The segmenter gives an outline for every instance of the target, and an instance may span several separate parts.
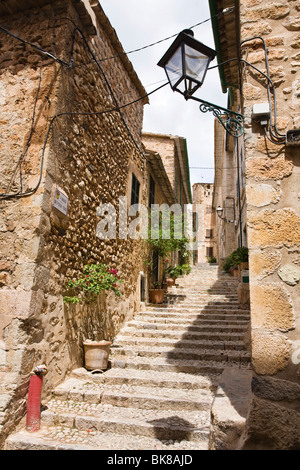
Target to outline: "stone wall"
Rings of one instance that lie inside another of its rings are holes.
[[[161,157],[165,168],[174,191],[175,193],[175,181],[176,177],[175,172],[175,144],[172,136],[155,134],[147,133],[143,132],[143,141],[145,146],[149,149],[158,153]]]
[[[215,167],[214,191],[212,203],[214,211],[219,206],[223,208],[222,219],[216,216],[217,234],[217,261],[221,266],[225,258],[238,248],[238,226],[234,223],[227,223],[226,220],[234,220],[238,211],[237,184],[236,157],[233,153],[233,149],[232,138],[225,134],[224,129],[219,121],[215,118],[215,149],[214,153]]]
[[[190,189],[189,184],[189,170],[187,162],[188,158],[185,148],[183,148],[185,139],[177,136],[156,134],[143,132],[143,141],[146,147],[151,150],[157,152],[160,156],[174,192],[177,202],[183,206],[191,203],[191,198],[189,193]]]
[[[98,24],[97,35],[90,38],[77,31],[74,36],[73,67],[62,66],[28,45],[1,33],[0,77],[1,101],[1,193],[32,192],[25,197],[12,197],[1,200],[0,241],[1,245],[0,276],[0,372],[16,374],[15,388],[0,391],[14,397],[14,405],[3,412],[1,425],[7,430],[16,422],[24,407],[30,371],[38,364],[45,363],[48,369],[43,388],[44,397],[73,368],[82,365],[82,341],[94,333],[99,339],[113,338],[125,320],[132,317],[139,307],[139,276],[145,256],[144,243],[134,240],[102,240],[95,236],[98,222],[97,209],[103,203],[115,205],[118,214],[118,201],[120,196],[129,196],[132,170],[139,175],[141,186],[140,202],[147,204],[147,180],[146,161],[142,151],[140,139],[144,99],[119,111],[103,112],[142,97],[141,93],[120,59],[101,62],[101,66],[96,64],[88,48],[88,44],[98,59],[116,55],[109,36]],[[24,12],[0,19],[1,25],[14,34],[55,53],[63,62],[69,62],[72,45],[73,22],[84,32],[84,27],[72,1],[57,1],[43,8]],[[66,281],[81,274],[84,263],[103,262],[117,269],[123,282],[120,300],[111,293],[95,305],[83,308],[63,304],[62,296]],[[68,207],[66,215],[53,206],[57,187],[68,197]],[[24,152],[30,133],[34,106],[35,110],[32,138],[25,156]],[[20,167],[22,175],[22,187],[19,181]]]
[[[266,448],[300,448],[300,442],[294,430],[299,428],[300,417],[298,403],[299,391],[293,395],[287,392],[293,388],[293,383],[300,383],[299,353],[300,343],[300,301],[299,290],[300,264],[299,260],[300,244],[299,166],[300,160],[300,147],[280,145],[271,142],[265,137],[261,124],[251,118],[253,104],[269,102],[265,78],[251,67],[246,67],[243,76],[243,90],[245,125],[245,134],[247,213],[250,256],[250,285],[253,369],[257,375],[249,423],[248,438]],[[287,130],[300,127],[299,115],[300,65],[299,21],[300,9],[299,1],[267,2],[260,0],[245,0],[241,3],[241,41],[257,36],[262,36],[267,44],[271,78],[275,86],[277,99],[277,130],[284,136]],[[253,39],[243,44],[243,57],[266,74],[265,53],[260,39]],[[270,376],[268,380],[274,385],[266,387],[263,376]],[[282,394],[271,393],[273,386],[276,390],[281,387]],[[289,419],[288,427],[282,427],[282,421]],[[274,118],[274,99],[272,99]]]

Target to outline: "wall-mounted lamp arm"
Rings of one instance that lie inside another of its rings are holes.
[[[204,113],[208,112],[212,112],[213,114],[219,121],[223,127],[228,133],[234,137],[239,137],[243,135],[243,124],[244,116],[241,114],[233,111],[214,104],[200,99],[200,98],[193,96],[189,96],[188,94],[184,94],[186,99],[192,99],[196,101],[201,103],[199,107],[200,111]]]

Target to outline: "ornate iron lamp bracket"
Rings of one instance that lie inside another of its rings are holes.
[[[227,132],[234,137],[240,137],[243,133],[243,124],[244,116],[241,114],[233,111],[202,100],[196,97],[192,96],[187,96],[186,99],[192,99],[201,103],[199,107],[200,111],[204,113],[208,112],[212,112],[215,117],[216,117]]]

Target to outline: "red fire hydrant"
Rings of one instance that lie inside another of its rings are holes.
[[[40,365],[35,368],[31,373],[27,403],[27,407],[26,428],[29,432],[37,432],[40,428],[40,421],[41,403],[41,399],[43,379],[44,375],[47,373],[47,369],[45,365]]]

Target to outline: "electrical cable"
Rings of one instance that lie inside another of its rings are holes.
[[[114,112],[119,112],[120,108],[124,108],[144,99],[148,96],[154,93],[162,88],[167,85],[168,85],[169,81],[164,84],[140,98],[137,99],[129,103],[113,108],[107,110],[91,112],[67,112],[59,113],[53,116],[49,124],[46,135],[43,145],[42,152],[39,178],[35,187],[32,189],[22,193],[4,194],[0,194],[1,200],[10,199],[16,197],[23,197],[32,195],[36,192],[42,180],[42,175],[45,153],[46,147],[52,127],[56,119],[63,116],[96,116]],[[149,160],[144,156],[147,161]]]
[[[227,63],[229,63],[233,61],[237,61],[242,62],[251,67],[261,74],[265,77],[268,83],[268,95],[270,92],[270,85],[272,86],[274,98],[274,110],[275,108],[274,116],[275,122],[274,126],[278,135],[276,136],[274,135],[272,131],[272,127],[270,125],[270,132],[271,136],[275,139],[278,139],[278,141],[273,140],[269,139],[271,142],[281,144],[279,145],[284,145],[285,143],[285,135],[283,134],[279,134],[277,130],[276,124],[277,112],[276,113],[277,106],[277,102],[275,86],[269,75],[265,73],[249,62],[247,60],[239,58],[232,58],[214,66],[209,67],[208,70],[212,70],[213,69],[221,66]],[[271,105],[270,94],[269,97],[269,101],[270,115],[271,117],[272,103]],[[280,139],[284,139],[284,142],[280,141]],[[246,40],[250,42],[251,39]],[[258,38],[260,37],[255,37]]]
[[[74,35],[77,32],[81,35],[82,39],[88,50],[95,62],[105,81],[107,87],[112,97],[114,103],[116,107],[119,111],[119,113],[123,123],[125,126],[134,144],[143,157],[145,158],[144,152],[140,148],[133,135],[121,111],[119,110],[123,107],[119,106],[119,105],[115,96],[112,88],[103,70],[97,60],[86,39],[82,31],[77,27],[76,27],[73,32]],[[141,100],[139,98],[136,102]],[[145,98],[144,96],[143,99]]]
[[[265,53],[265,58],[267,73],[268,77],[270,77],[270,72],[268,56],[268,51],[265,40],[260,36],[255,36],[255,37],[248,39],[242,41],[240,45],[242,46],[243,44],[252,40],[257,39],[261,40],[263,44]],[[285,139],[285,135],[280,133],[277,128],[277,108],[276,91],[273,82],[271,82],[272,84],[274,99],[274,128],[279,137],[284,137]],[[272,122],[272,110],[271,97],[269,83],[268,81],[268,93],[270,110],[271,134],[272,136],[272,129],[273,125]],[[273,135],[273,137],[278,137],[274,135]]]
[[[148,48],[149,48],[178,36],[178,33],[172,35],[162,39],[149,44],[145,46],[125,52],[119,53],[119,54],[108,57],[102,58],[97,58],[98,62],[102,62],[120,57],[124,55],[127,55],[142,51]],[[199,26],[204,24],[212,20],[212,19],[224,14],[224,12],[222,12],[191,26],[186,29],[192,29]],[[75,24],[73,20],[72,19],[67,17],[64,17],[60,19],[68,20]],[[233,10],[233,8],[227,10],[225,13],[227,13]],[[78,67],[78,64],[77,66],[74,67]],[[88,64],[83,64],[86,65]]]
[[[98,62],[101,62],[118,58],[124,55],[128,55],[134,53],[139,52],[148,48],[149,48],[178,36],[178,33],[172,35],[162,39],[136,49],[121,53],[109,57],[101,58],[97,58]],[[207,19],[193,25],[185,29],[193,29],[210,21],[213,19],[233,11],[235,7],[230,7],[225,9],[221,12],[208,18]],[[76,27],[74,20],[68,17],[63,17],[59,20],[67,20],[71,22]],[[53,35],[55,38],[55,24],[58,19],[56,19],[53,26]],[[79,67],[83,65],[89,65],[87,64],[81,64],[74,67]]]
[[[41,68],[40,66],[39,75],[39,81],[34,104],[31,125],[30,133],[27,141],[25,149],[18,162],[15,170],[6,189],[6,193],[8,193],[15,176],[18,167],[19,167],[20,187],[19,194],[20,193],[22,193],[23,187],[22,169],[22,165],[28,150],[31,143],[31,139],[33,134],[34,129],[34,125],[35,115],[37,103],[38,98],[41,85]],[[16,196],[18,193],[15,193]]]
[[[130,136],[136,147],[143,157],[147,159],[144,153],[137,143],[123,115],[120,110],[130,104],[132,104],[144,99],[148,96],[157,91],[168,84],[168,82],[142,97],[127,104],[120,106],[109,83],[105,74],[97,60],[86,39],[82,31],[75,25],[74,21],[69,18],[64,18],[69,20],[75,26],[72,33],[72,44],[70,56],[70,62],[68,63],[56,57],[55,40],[54,41],[54,48],[55,56],[49,53],[40,47],[25,40],[11,33],[4,28],[0,27],[0,31],[1,31],[26,44],[30,45],[59,63],[68,67],[73,67],[74,59],[73,54],[74,52],[75,36],[77,32],[80,34],[82,39],[103,77],[116,107],[111,111],[118,111],[123,122]],[[10,197],[14,197],[32,194],[32,191],[23,193],[21,189],[18,193],[8,195],[8,193],[0,194],[0,198]],[[96,113],[66,113],[70,115],[96,115],[100,113],[94,112]],[[41,181],[41,174],[36,187],[35,192]],[[54,119],[50,124],[50,130],[54,121]],[[47,131],[46,142],[48,139],[48,133]],[[55,31],[53,35],[55,39]],[[43,147],[43,155],[45,149]],[[44,159],[42,157],[42,165]],[[63,116],[63,113],[59,114]],[[27,153],[28,146],[26,150]],[[22,156],[21,159],[23,161]]]
[[[264,124],[263,128],[264,130],[265,136],[270,142],[275,144],[277,145],[281,145],[281,146],[285,144],[282,142],[277,141],[273,140],[268,136],[266,127]]]
[[[43,54],[48,56],[49,57],[62,65],[69,67],[70,67],[73,65],[65,62],[60,59],[59,59],[52,54],[42,48],[41,47],[15,35],[4,28],[0,26],[0,31],[1,31],[6,34],[23,43],[29,45],[29,46],[34,48]]]

